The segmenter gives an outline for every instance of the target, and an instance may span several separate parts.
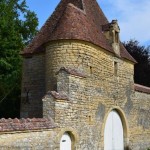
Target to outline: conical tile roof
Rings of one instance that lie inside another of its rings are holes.
[[[105,25],[109,23],[96,1],[97,0],[61,0],[57,7],[53,13],[48,19],[37,35],[29,45],[24,50],[22,54],[32,54],[38,52],[44,51],[45,47],[43,45],[51,41],[57,40],[68,39],[84,40],[85,41],[90,42],[111,52],[115,54],[113,50],[112,46],[108,40],[107,40],[102,31],[102,25]],[[125,58],[133,62],[136,62],[123,46],[124,45],[120,44],[121,49],[120,52],[121,57]]]

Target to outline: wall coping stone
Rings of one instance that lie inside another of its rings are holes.
[[[47,92],[47,95],[50,95],[56,99],[61,100],[65,100],[69,101],[69,99],[66,94],[59,93],[55,91],[51,91]],[[47,96],[43,97],[46,98],[46,97]]]
[[[67,73],[72,75],[77,76],[84,78],[86,78],[86,75],[78,70],[72,68],[62,67],[60,69],[56,74],[57,75],[62,71],[68,72]]]
[[[145,93],[150,94],[150,87],[148,87],[138,84],[134,84],[134,87],[135,91],[141,92]]]

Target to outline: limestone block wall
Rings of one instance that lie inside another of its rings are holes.
[[[51,43],[47,46],[46,53],[46,90],[56,90],[59,94],[59,87],[57,82],[61,82],[57,77],[56,72],[62,67],[70,68],[75,69],[79,72],[83,73],[87,77],[83,78],[75,75],[69,75],[69,81],[68,88],[63,89],[69,89],[69,92],[65,91],[63,92],[68,94],[69,101],[56,100],[55,105],[55,123],[59,125],[62,128],[70,127],[74,128],[79,135],[80,139],[79,143],[76,145],[77,149],[103,149],[104,143],[104,132],[105,122],[108,114],[112,109],[116,109],[123,113],[119,115],[125,116],[132,111],[133,106],[131,106],[132,101],[131,97],[134,92],[133,72],[134,64],[126,60],[121,59],[102,49],[96,46],[85,42],[79,41],[62,41],[58,42]],[[125,133],[125,146],[129,145],[129,133]],[[124,121],[127,125],[125,125],[125,132],[129,132],[126,130],[128,123]],[[117,68],[114,67],[117,65]]]
[[[74,149],[80,150],[84,149],[103,150],[104,142],[104,132],[105,124],[107,116],[112,109],[117,110],[121,117],[124,129],[124,138],[125,150],[131,149],[132,150],[145,150],[149,147],[150,143],[150,139],[149,111],[149,105],[150,95],[145,93],[136,92],[136,91],[132,93],[132,107],[129,114],[125,113],[123,107],[122,109],[119,105],[113,104],[111,107],[109,103],[101,101],[103,99],[99,94],[99,101],[88,101],[88,97],[86,91],[85,85],[87,78],[82,78],[77,76],[71,75],[69,77],[67,72],[66,75],[69,79],[68,85],[69,87],[69,100],[65,100],[52,96],[47,97],[44,102],[45,104],[44,106],[48,108],[49,113],[45,113],[44,117],[48,117],[51,113],[51,105],[48,105],[51,101],[55,103],[55,117],[53,118],[55,122],[63,132],[58,132],[59,138],[61,138],[61,136],[64,132],[69,131],[73,132],[76,139]],[[110,107],[107,109],[107,105]],[[62,76],[64,76],[64,72]]]
[[[146,148],[150,147],[150,94],[140,92],[136,91],[135,92],[132,100],[133,104],[133,111],[130,116],[130,119],[129,117],[131,124],[130,122],[130,127],[132,130],[130,132],[130,139],[132,144],[131,144],[134,150],[139,149],[148,149]]]
[[[150,145],[149,141],[144,138],[145,140],[142,138],[146,136],[148,140],[149,138],[148,129],[144,135],[140,128],[144,128],[138,124],[138,110],[137,103],[134,99],[135,95],[134,88],[133,73],[134,75],[134,64],[126,60],[121,59],[102,49],[98,47],[88,43],[79,41],[61,41],[57,42],[51,43],[47,46],[46,55],[46,90],[58,90],[59,88],[56,82],[60,82],[57,77],[56,73],[61,67],[72,68],[77,70],[82,73],[86,75],[86,78],[82,78],[77,76],[70,75],[69,77],[68,86],[69,92],[65,91],[63,93],[68,93],[69,101],[55,100],[55,122],[62,128],[69,127],[71,126],[79,135],[80,139],[79,143],[76,144],[76,148],[80,150],[83,149],[91,149],[95,150],[104,148],[104,133],[105,123],[108,115],[110,111],[114,109],[117,110],[121,117],[123,123],[124,129],[124,138],[125,148],[138,149],[144,149]],[[140,144],[133,140],[134,139],[141,141],[142,145],[138,147]],[[131,135],[136,131],[136,137]],[[117,68],[114,67],[117,63]]]
[[[46,91],[53,90],[57,89],[57,77],[56,72],[62,67],[73,68],[85,74],[87,77],[84,82],[83,88],[84,92],[81,93],[79,97],[79,91],[72,92],[76,95],[76,99],[83,97],[86,99],[84,104],[92,102],[96,102],[95,106],[100,106],[104,104],[108,110],[111,106],[118,105],[125,110],[126,113],[130,113],[132,108],[131,101],[131,96],[134,90],[134,80],[133,82],[134,65],[126,60],[123,60],[100,48],[88,43],[79,41],[72,41],[63,41],[51,43],[47,46],[46,55]],[[115,67],[115,63],[117,63],[117,76],[114,72]],[[76,81],[76,88],[80,88],[80,83]],[[71,96],[72,95],[70,90],[69,92]]]
[[[30,117],[30,118],[35,117],[42,117],[42,98],[45,94],[45,54],[37,54],[30,58],[24,58],[23,61],[22,87],[22,93],[21,98],[22,96],[21,103],[21,111],[20,116],[25,118]]]
[[[51,101],[55,102],[55,107],[56,111],[55,118],[54,118],[58,128],[48,129],[32,130],[0,132],[0,149],[13,150],[31,149],[36,150],[34,149],[41,150],[45,149],[54,150],[60,150],[60,140],[62,135],[66,131],[73,136],[72,141],[73,145],[72,150],[82,150],[86,149],[93,150],[103,150],[103,131],[105,123],[106,118],[109,111],[105,111],[105,105],[98,105],[98,110],[94,103],[90,103],[89,106],[84,104],[84,98],[76,99],[75,93],[72,92],[76,90],[78,84],[80,88],[78,89],[79,95],[85,90],[83,90],[86,78],[82,78],[77,76],[69,75],[69,83],[70,91],[72,94],[72,98],[71,95],[69,101],[64,99],[64,100],[59,97],[50,96],[43,99],[45,99],[44,103]],[[135,92],[133,98],[134,96],[133,102],[134,100],[139,107],[136,107],[139,112],[139,114],[135,114],[133,120],[139,120],[139,122],[130,120],[125,120],[126,123],[128,123],[128,127],[129,149],[134,150],[146,150],[149,146],[150,142],[149,139],[150,135],[149,128],[149,114],[141,114],[141,111],[139,111],[142,107],[145,110],[149,111],[149,101],[150,95],[143,93]],[[122,113],[123,113],[119,106],[113,106],[119,112],[121,117],[124,117]],[[134,128],[129,126],[134,122]],[[91,106],[93,111],[89,112]],[[47,118],[51,114],[47,114]],[[141,101],[143,99],[144,103]],[[97,112],[96,114],[92,112]],[[143,119],[144,115],[146,117]],[[96,108],[94,111],[93,108]],[[127,148],[124,150],[128,150]],[[46,106],[49,107],[49,105]]]
[[[51,130],[41,130],[37,131],[30,131],[18,132],[14,132],[0,133],[0,149],[3,150],[21,150],[25,149],[36,150],[56,150],[58,146],[54,140],[57,135],[58,134]]]
[[[117,57],[114,57],[114,55],[92,44],[86,42],[67,40],[69,41],[62,40],[64,41],[54,42],[49,44],[46,49],[46,90],[52,90],[57,89],[56,86],[56,72],[62,67],[76,68],[76,69],[81,71],[88,75],[93,76],[93,78],[99,80],[99,79],[108,81],[112,80],[112,82],[118,84],[116,83],[122,84],[119,86],[126,85],[124,84],[129,85],[129,83],[133,84],[133,77],[134,67],[132,63],[125,61],[122,60]],[[118,68],[118,75],[116,78],[114,75],[114,62],[117,62]]]
[[[64,132],[68,132],[72,134],[74,141],[73,150],[104,150],[104,130],[108,114],[115,109],[119,114],[122,120],[124,131],[124,139],[125,149],[144,150],[150,146],[150,137],[149,130],[150,126],[147,120],[149,111],[149,95],[143,93],[135,92],[134,87],[133,75],[134,73],[134,64],[127,60],[120,58],[109,52],[101,48],[87,42],[75,40],[60,40],[47,44],[46,53],[42,54],[36,55],[29,59],[25,59],[24,63],[23,86],[27,82],[30,88],[29,99],[29,103],[24,104],[22,99],[22,105],[21,112],[23,117],[29,116],[31,117],[42,116],[42,98],[48,91],[48,95],[43,98],[43,116],[48,118],[52,117],[58,128],[54,131],[53,135],[57,135],[54,139],[56,141],[52,143],[54,137],[48,136],[53,149],[59,149],[59,142],[61,137]],[[62,67],[70,69],[68,70],[73,70],[73,73],[66,69],[62,72],[58,72]],[[24,144],[24,140],[19,142]],[[26,92],[22,92],[24,96]]]

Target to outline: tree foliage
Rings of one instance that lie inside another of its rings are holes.
[[[142,85],[149,86],[150,88],[150,46],[146,47],[145,46],[141,46],[137,40],[131,40],[127,42],[125,42],[123,43],[126,48],[128,51],[135,59],[135,60],[139,63],[135,64],[135,71],[134,75],[135,83],[142,84]]]
[[[26,1],[24,0],[1,0],[0,3],[0,117],[12,117],[19,116],[19,107],[21,80],[21,66],[22,62],[19,53],[24,47],[24,46],[30,42],[37,32],[38,20],[35,13],[29,10],[27,6],[26,5]]]

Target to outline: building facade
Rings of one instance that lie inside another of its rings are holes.
[[[68,150],[145,150],[150,148],[150,88],[139,85],[134,83],[134,64],[137,63],[127,51],[120,41],[119,37],[120,29],[116,20],[109,22],[95,0],[61,0],[61,1],[54,12],[44,25],[28,47],[22,52],[23,60],[22,92],[21,111],[21,117],[26,119],[0,119],[0,144],[3,149],[31,149]]]

